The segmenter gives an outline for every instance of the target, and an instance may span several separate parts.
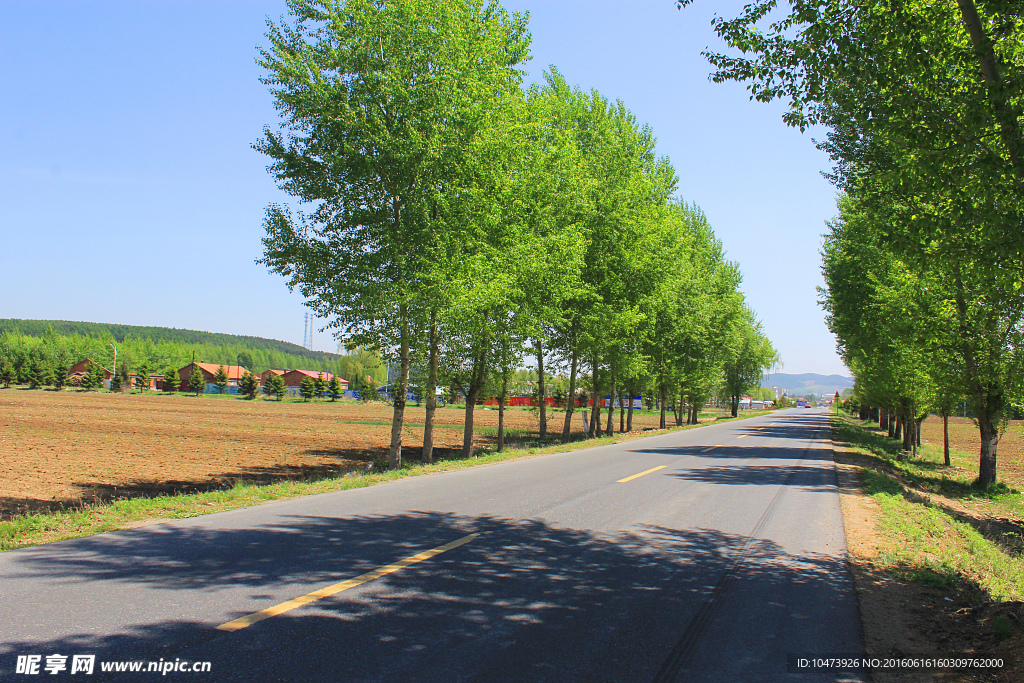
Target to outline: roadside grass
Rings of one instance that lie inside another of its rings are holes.
[[[223,489],[198,493],[125,498],[107,502],[87,503],[72,508],[42,513],[29,513],[0,522],[0,551],[4,551],[139,526],[154,522],[188,518],[247,507],[271,501],[365,487],[405,478],[461,469],[526,457],[587,449],[650,436],[768,414],[773,411],[750,411],[737,418],[721,417],[701,424],[602,437],[549,445],[539,443],[536,439],[499,452],[488,446],[476,449],[473,458],[451,457],[429,464],[406,461],[400,469],[388,472],[383,461],[370,462],[370,469],[362,468],[333,476],[264,484],[238,481]]]
[[[901,444],[849,417],[832,417],[833,439],[863,456],[860,473],[863,492],[875,500],[881,511],[879,537],[883,539],[875,562],[880,568],[900,577],[943,589],[965,590],[969,593],[980,593],[979,599],[1001,601],[1024,601],[1024,539],[1004,525],[980,523],[976,512],[983,511],[1017,527],[1024,511],[1020,493],[1002,483],[983,489],[973,484],[970,470],[943,467],[941,447],[925,448],[918,459],[897,460]]]

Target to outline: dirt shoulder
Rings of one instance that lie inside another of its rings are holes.
[[[842,502],[850,565],[859,599],[866,652],[873,657],[903,657],[910,656],[1003,658],[1003,669],[980,671],[946,669],[936,670],[872,670],[872,678],[879,683],[929,681],[981,681],[1024,682],[1024,632],[1019,621],[1024,617],[1024,603],[1014,600],[997,600],[965,569],[944,555],[955,541],[931,536],[958,535],[964,522],[955,518],[950,527],[928,526],[945,507],[952,511],[969,508],[963,501],[908,486],[899,469],[887,467],[886,459],[860,445],[848,442],[849,432],[838,433],[833,423],[834,454]],[[1002,520],[970,509],[977,525],[996,537]],[[920,507],[923,521],[918,524],[914,509],[895,508],[894,504]],[[1020,559],[1019,553],[1007,551],[1010,561]],[[916,546],[921,537],[929,539]]]

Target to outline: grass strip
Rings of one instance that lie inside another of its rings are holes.
[[[461,469],[526,457],[587,449],[645,437],[762,415],[772,411],[756,411],[737,418],[719,418],[707,423],[636,433],[622,434],[542,447],[510,448],[498,453],[488,447],[478,448],[474,457],[445,459],[433,464],[405,463],[401,469],[390,471],[352,471],[341,475],[311,480],[256,484],[239,481],[229,488],[199,493],[127,498],[106,503],[93,503],[70,509],[40,513],[31,513],[0,522],[0,551],[9,550],[139,526],[149,522],[188,518],[218,512],[248,507],[270,501],[364,487],[405,478]]]
[[[1020,493],[1003,485],[984,489],[973,486],[965,479],[971,474],[959,472],[949,477],[932,453],[924,452],[924,459],[903,461],[895,459],[900,446],[883,434],[866,429],[849,418],[832,416],[833,439],[867,457],[867,465],[861,467],[862,491],[876,500],[881,512],[879,537],[885,539],[879,549],[875,564],[894,575],[941,588],[964,585],[979,589],[990,599],[995,601],[1024,600],[1024,558],[987,538],[972,525],[958,519],[921,495],[928,494],[952,500],[984,500],[1000,512],[1012,515],[1020,506]]]

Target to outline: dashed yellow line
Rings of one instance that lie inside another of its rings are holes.
[[[265,619],[279,615],[302,606],[361,585],[380,577],[397,571],[411,565],[434,557],[440,554],[470,542],[482,534],[474,533],[451,542],[406,558],[350,579],[335,584],[249,615],[228,622],[215,627],[219,630],[233,632],[247,627]]]
[[[713,450],[713,449],[723,447],[720,445],[714,445],[716,446],[711,446],[703,450],[702,452],[707,452]]]
[[[740,439],[747,437],[745,436],[747,436],[745,433],[744,435],[740,435],[735,438]]]
[[[616,483],[625,483],[667,467],[668,466],[659,466],[631,476],[617,481]]]

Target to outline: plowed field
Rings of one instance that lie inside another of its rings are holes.
[[[28,510],[38,510],[115,497],[213,489],[231,485],[237,480],[264,482],[322,476],[362,467],[376,458],[386,458],[392,410],[389,406],[358,403],[249,401],[228,397],[147,394],[123,395],[90,392],[13,389],[0,389],[0,518]],[[462,445],[463,408],[438,409],[434,442],[441,455]],[[422,443],[423,407],[409,406],[406,412],[403,458],[418,459]],[[507,409],[506,426],[511,438],[537,436],[538,413],[526,409]],[[474,420],[477,444],[492,444],[496,441],[497,410],[477,409]],[[634,429],[657,426],[657,416],[640,414],[634,417]],[[560,431],[564,413],[549,411],[550,429]],[[582,421],[574,416],[573,431],[582,432]]]
[[[999,479],[1018,489],[1024,488],[1024,422],[1013,420],[1000,439],[997,450],[997,470]],[[957,459],[954,463],[977,475],[978,469],[978,456],[980,449],[980,432],[971,419],[952,416],[949,420],[949,435],[951,448],[966,453],[968,457]],[[941,417],[932,415],[923,422],[921,432],[922,442],[931,444],[941,449],[943,442],[943,426]]]

